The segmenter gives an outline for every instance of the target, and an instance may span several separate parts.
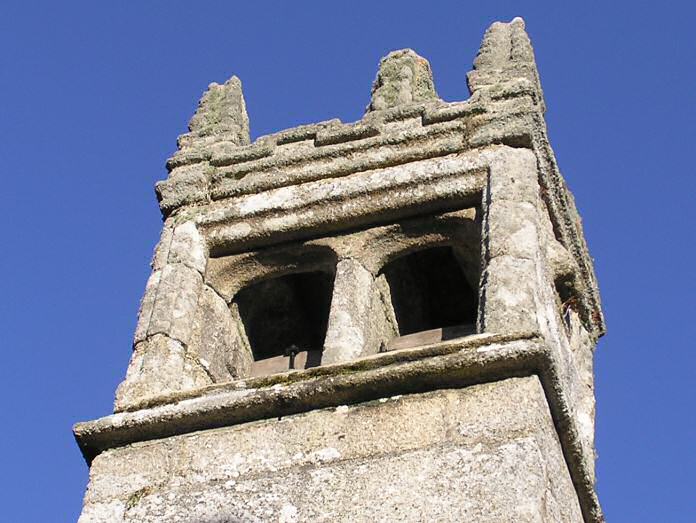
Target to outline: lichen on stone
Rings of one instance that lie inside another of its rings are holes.
[[[378,73],[372,88],[371,104],[367,107],[367,112],[383,110],[401,105],[439,99],[433,81],[431,68],[428,61],[409,48],[391,52],[381,60]]]

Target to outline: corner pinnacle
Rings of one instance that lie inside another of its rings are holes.
[[[249,122],[242,90],[241,81],[236,76],[232,76],[228,81],[223,84],[211,83],[199,102],[196,112],[190,121],[189,126],[190,136],[198,138],[219,136],[238,145],[245,145],[250,143],[249,128]]]
[[[510,23],[495,22],[488,29],[485,34],[477,56],[474,62],[474,70],[468,73],[467,77],[469,88],[471,93],[490,86],[513,80],[523,79],[529,81],[537,92],[543,110],[544,106],[542,93],[532,45],[525,29],[525,21],[521,18],[516,16]]]

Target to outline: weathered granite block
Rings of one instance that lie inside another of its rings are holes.
[[[168,263],[172,264],[177,263],[181,263],[196,270],[202,274],[204,273],[208,256],[204,239],[193,222],[187,222],[174,228],[168,255]]]
[[[199,361],[188,354],[184,346],[178,341],[161,334],[156,334],[146,340],[136,344],[125,380],[119,387],[116,393],[115,409],[118,411],[128,409],[138,404],[160,396],[185,390],[196,389],[211,383],[211,379]]]
[[[537,321],[534,281],[536,276],[536,269],[533,260],[508,256],[500,256],[490,260],[484,276],[486,284],[485,291],[485,316],[484,331],[489,332],[506,332],[512,328],[519,331],[530,331],[537,332],[539,328]]]
[[[147,330],[148,336],[159,334],[164,334],[185,344],[189,341],[195,311],[197,307],[199,294],[202,288],[202,277],[197,271],[182,264],[169,264],[163,268],[152,310],[149,325]]]
[[[157,182],[155,186],[158,198],[160,202],[160,206],[165,214],[182,206],[208,201],[208,168],[207,163],[201,161],[192,165],[187,165],[175,168],[168,179],[164,181]]]
[[[372,88],[372,99],[367,111],[382,110],[415,102],[438,99],[434,85],[430,65],[427,60],[419,56],[413,51],[409,49],[390,52],[380,63],[379,72]]]
[[[104,520],[90,515],[110,508],[115,514],[121,510],[128,522],[273,521],[481,521],[578,522],[583,520],[540,382],[531,376],[464,388],[383,399],[369,403],[346,406],[129,446],[106,452],[94,460],[82,523]]]
[[[141,301],[136,328],[134,336],[134,345],[146,339],[147,337],[151,319],[162,275],[162,270],[155,270],[148,279],[143,297]]]
[[[209,287],[205,286],[200,295],[190,341],[190,351],[196,354],[201,363],[210,375],[214,382],[224,382],[247,375],[253,358],[249,348],[241,339],[234,317],[227,303]]]
[[[324,345],[324,351],[322,362],[326,364],[348,361],[360,356],[369,354],[369,344],[371,336],[371,325],[373,296],[376,291],[374,277],[356,260],[348,258],[337,263],[334,285],[335,299],[332,300],[328,323],[328,332]],[[377,352],[375,347],[372,352]]]

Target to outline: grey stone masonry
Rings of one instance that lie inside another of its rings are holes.
[[[114,414],[74,426],[75,437],[92,470],[80,523],[130,522],[323,521],[457,521],[602,522],[595,486],[593,350],[605,327],[596,279],[575,205],[549,145],[544,116],[545,106],[533,50],[521,18],[489,27],[468,78],[469,99],[448,103],[438,98],[429,62],[410,49],[394,51],[381,61],[365,116],[355,123],[328,120],[249,140],[249,123],[239,78],[210,85],[168,165],[169,177],[155,186],[165,222],[141,303],[128,371],[116,394]]]

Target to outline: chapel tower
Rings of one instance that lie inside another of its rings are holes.
[[[447,103],[438,97],[428,62],[411,50],[394,51],[382,60],[364,118],[350,125],[334,120],[292,128],[251,141],[241,83],[235,76],[222,85],[211,83],[168,165],[169,177],[155,187],[165,221],[140,309],[129,369],[117,392],[114,415],[75,425],[74,433],[91,470],[80,523],[154,523],[430,521],[601,522],[603,518],[594,489],[594,425],[593,350],[605,327],[593,268],[574,203],[557,166],[546,132],[543,96],[531,46],[522,19],[490,26],[468,78],[470,99]]]

